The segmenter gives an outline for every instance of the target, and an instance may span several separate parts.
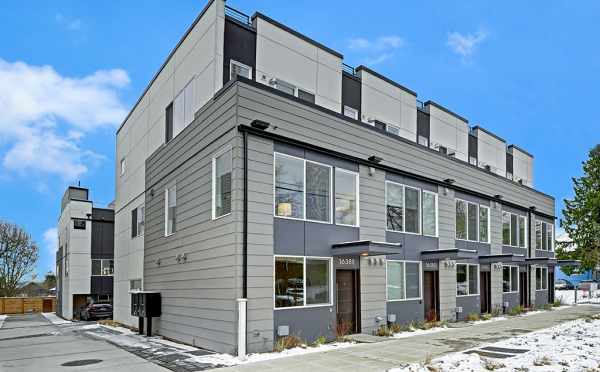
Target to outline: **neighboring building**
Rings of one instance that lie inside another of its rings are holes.
[[[103,302],[112,303],[113,289],[114,233],[114,210],[94,207],[92,202],[89,198],[89,189],[71,186],[65,191],[61,205],[61,213],[58,225],[58,250],[56,256],[57,297],[57,314],[67,319],[71,319],[76,316],[78,309],[90,299],[96,302]]]
[[[17,297],[44,297],[53,296],[54,294],[52,290],[44,287],[43,283],[34,282],[30,282],[18,288]]]
[[[571,275],[567,275],[562,269],[561,265],[555,265],[555,280],[565,279],[569,281],[573,284],[578,285],[581,281],[588,280],[596,280],[600,277],[599,273],[600,271],[600,267],[598,267],[594,270],[590,269],[585,271],[577,269],[576,272],[572,273]],[[569,236],[566,232],[564,232],[556,237],[556,246],[562,248],[566,252],[572,252],[576,250],[577,246]]]
[[[115,319],[136,326],[138,320],[130,316],[130,291],[140,289],[162,293],[162,316],[155,321],[156,332],[167,337],[217,351],[234,352],[238,347],[237,298],[247,298],[246,345],[249,352],[272,350],[276,338],[288,334],[311,340],[321,335],[333,337],[339,324],[350,324],[353,332],[369,333],[385,323],[428,319],[463,320],[467,315],[522,305],[542,305],[553,301],[554,229],[555,198],[533,189],[533,156],[478,126],[471,128],[467,120],[434,102],[418,102],[416,93],[366,67],[344,66],[343,55],[259,13],[249,17],[226,6],[222,0],[210,1],[166,61],[117,132],[115,229]]]

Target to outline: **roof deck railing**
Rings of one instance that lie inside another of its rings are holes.
[[[358,75],[355,68],[347,64],[343,63],[342,62],[342,67],[343,71],[353,76],[358,77]]]
[[[245,25],[247,25],[251,26],[251,23],[250,16],[246,14],[228,6],[225,6],[225,15],[230,17],[235,20]]]

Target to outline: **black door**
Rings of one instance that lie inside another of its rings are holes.
[[[439,320],[439,302],[438,271],[424,271],[423,275],[423,279],[425,320],[430,321],[435,321]]]
[[[491,276],[490,272],[480,272],[480,309],[481,313],[489,313],[491,310]]]
[[[336,270],[336,288],[337,328],[336,332],[339,336],[350,333],[358,333],[360,329],[359,310],[359,301],[357,288],[359,288],[358,279],[358,271],[352,270]]]
[[[527,273],[525,272],[520,272],[519,275],[519,292],[520,304],[523,308],[528,306],[528,297],[529,290],[528,292]]]

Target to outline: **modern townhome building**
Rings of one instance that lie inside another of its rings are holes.
[[[428,319],[463,320],[468,314],[507,310],[518,305],[539,306],[552,301],[555,198],[534,189],[533,155],[434,102],[421,102],[415,92],[364,66],[353,68],[343,63],[343,55],[258,12],[250,17],[226,6],[222,0],[210,1],[163,64],[117,132],[115,306],[117,320],[136,325],[138,320],[130,316],[130,290],[158,291],[162,298],[162,315],[153,322],[156,332],[172,339],[223,352],[271,350],[279,337],[295,335],[310,341],[319,336],[333,337],[341,328],[369,334],[386,323]]]
[[[61,204],[61,213],[58,225],[58,244],[56,256],[57,296],[57,314],[69,320],[78,315],[78,310],[90,299],[97,303],[112,303],[113,289],[114,226],[114,211],[110,209],[94,207],[92,202],[89,198],[89,189],[80,187],[70,186],[64,193]]]

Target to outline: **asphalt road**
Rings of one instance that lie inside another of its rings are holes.
[[[110,372],[133,371],[155,372],[168,370],[104,341],[85,336],[82,328],[86,323],[78,323],[59,325],[54,325],[39,314],[8,316],[0,328],[0,371],[5,372],[21,371],[34,372],[67,371],[106,371]]]

